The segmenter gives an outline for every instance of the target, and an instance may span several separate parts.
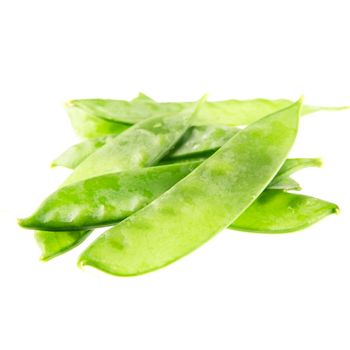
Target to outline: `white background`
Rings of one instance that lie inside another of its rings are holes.
[[[196,252],[165,269],[136,278],[118,278],[90,270],[82,271],[75,266],[81,247],[46,264],[38,261],[39,251],[30,232],[17,228],[15,218],[27,214],[68,175],[63,169],[51,170],[48,165],[55,156],[77,140],[63,109],[63,103],[68,99],[93,97],[131,99],[141,90],[157,100],[195,100],[207,91],[213,99],[267,97],[296,99],[303,93],[308,104],[350,105],[349,10],[345,1],[103,1],[23,1],[13,0],[0,2],[0,118],[1,168],[0,194],[1,236],[0,253],[1,283],[0,292],[0,349],[32,349],[234,349],[245,350],[332,349],[350,349],[350,289],[349,280],[350,258],[348,155],[350,140],[350,111],[335,113],[319,113],[302,120],[299,136],[292,156],[321,156],[325,168],[305,170],[296,177],[302,184],[306,193],[339,203],[342,215],[330,217],[311,228],[294,234],[272,236],[225,231]]]

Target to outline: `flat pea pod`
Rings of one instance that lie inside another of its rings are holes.
[[[151,165],[161,158],[163,154],[167,153],[186,131],[190,121],[198,110],[206,97],[204,97],[192,108],[190,108],[178,115],[171,115],[161,118],[157,117],[146,120],[135,125],[106,145],[85,159],[75,170],[62,185],[63,186],[95,176],[101,175],[105,173],[119,171]],[[37,241],[42,248],[46,241],[55,240],[61,243],[63,241],[54,236],[56,233],[45,231],[35,233]],[[88,235],[90,231],[81,231],[76,234],[77,239],[80,240]],[[72,243],[68,243],[68,247],[62,247],[62,251],[66,251]],[[50,255],[46,254],[49,258],[53,253]],[[70,233],[66,232],[67,236]]]
[[[257,233],[280,234],[298,231],[306,228],[314,224],[329,215],[340,212],[336,204],[312,197],[286,192],[282,190],[265,190],[250,207],[247,208],[228,228],[234,230]],[[90,231],[48,232],[43,235],[42,231],[38,231],[36,238],[42,250],[42,260],[48,260],[61,254],[79,245],[90,233]]]
[[[111,225],[125,218],[146,205],[159,196],[200,165],[202,161],[191,161],[177,164],[137,169],[90,178],[61,188],[47,198],[36,212],[30,218],[19,220],[19,224],[23,227],[56,231],[79,230]]]
[[[285,109],[268,116],[252,124],[234,136],[212,156],[200,165],[186,177],[148,205],[101,235],[81,254],[79,261],[80,266],[89,265],[114,275],[132,276],[149,272],[160,268],[186,255],[203,244],[223,229],[230,225],[260,194],[276,174],[286,158],[297,134],[301,100]]]
[[[92,99],[74,100],[70,102],[68,112],[71,116],[70,108],[83,114],[91,115],[102,120],[112,121],[127,124],[133,124],[142,120],[155,116],[163,116],[169,114],[181,112],[184,108],[188,108],[194,102],[169,102],[159,103],[147,97],[135,101],[131,101],[100,99]],[[234,126],[247,125],[269,114],[286,107],[293,103],[287,99],[281,99],[273,100],[258,98],[259,99],[240,100],[206,101],[193,121],[193,125],[229,125]],[[349,108],[348,106],[342,107],[332,107],[312,106],[306,105],[302,107],[301,115],[306,115],[318,111],[332,111],[341,110]]]
[[[22,227],[33,229],[40,229],[56,231],[79,230],[111,225],[121,220],[142,208],[166,191],[187,175],[203,162],[202,160],[193,160],[191,161],[160,166],[137,169],[94,177],[60,188],[45,200],[32,216],[18,221]],[[300,190],[300,185],[288,176],[293,172],[316,163],[309,159],[298,158],[300,159],[287,159],[275,177],[267,187],[271,189]],[[275,183],[276,177],[280,181]],[[288,168],[288,174],[284,170]]]
[[[210,155],[220,147],[236,133],[240,130],[238,128],[222,126],[200,126],[189,128],[170,152],[164,156],[164,160],[172,162],[176,161],[180,158],[197,157],[204,155],[206,156]],[[98,149],[105,145],[113,141],[113,139],[119,135],[110,135],[108,136],[86,140],[69,148],[53,161],[52,166],[63,166],[72,169],[76,168],[79,164]]]
[[[171,115],[164,117],[156,117],[145,120],[138,123],[113,139],[109,142],[93,153],[77,166],[73,172],[64,183],[64,185],[70,184],[94,176],[136,168],[145,167],[154,164],[166,154],[182,136],[189,126],[190,120],[198,110],[203,101],[202,99],[197,105],[182,112],[181,114]]]
[[[95,177],[63,188],[63,193],[59,190],[48,198],[30,218],[19,220],[20,225],[27,228],[48,229],[67,230],[67,225],[62,218],[65,212],[71,226],[74,222],[72,218],[72,213],[82,221],[82,211],[86,213],[86,205],[90,204],[87,210],[94,213],[84,219],[84,224],[99,226],[106,219],[103,214],[109,215],[113,212],[114,220],[123,219],[120,215],[120,207],[128,208],[132,202],[134,211],[138,210],[156,198],[158,193],[162,193],[176,183],[181,175],[186,175],[203,161],[193,160],[185,164],[179,163],[168,166],[161,166],[129,171],[111,175],[117,177],[119,185],[120,185],[120,178],[124,178],[123,185],[119,187],[124,196],[118,195],[105,207],[101,204],[106,194],[117,193],[114,182],[111,187],[109,183],[103,188],[105,176],[110,179],[110,175]],[[40,231],[35,237],[42,250],[42,259],[47,260],[68,251],[76,246],[88,236],[91,231],[78,231],[66,232]],[[268,186],[269,189],[300,190],[300,185],[288,176],[303,167],[320,164],[318,159],[298,159],[288,159]],[[62,222],[54,223],[52,219],[57,214]],[[157,188],[152,192],[154,196],[149,197],[149,188]],[[289,169],[287,177],[281,176],[285,169]],[[145,193],[147,190],[147,196],[140,196],[138,192]],[[279,183],[274,184],[275,178],[280,178]],[[96,202],[96,211],[90,207]],[[101,213],[97,222],[96,212]],[[102,192],[102,200],[98,197]],[[115,208],[110,204],[116,203]],[[73,197],[75,203],[71,203]],[[135,192],[136,197],[132,197]],[[79,205],[82,200],[82,206]]]
[[[266,190],[261,194],[257,200],[234,221],[229,227],[230,229],[244,231],[260,233],[285,233],[298,231],[310,226],[325,217],[331,214],[338,213],[339,209],[336,204],[312,197],[299,194],[290,193],[279,190]]]

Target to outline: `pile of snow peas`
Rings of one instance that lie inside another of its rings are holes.
[[[273,234],[292,232],[306,228],[338,210],[338,206],[330,202],[298,193],[302,188],[290,175],[303,168],[322,166],[319,158],[287,158],[297,135],[300,116],[323,110],[340,110],[348,107],[323,107],[303,105],[302,101],[254,99],[207,102],[205,95],[197,102],[160,103],[143,94],[130,101],[91,99],[69,101],[66,106],[73,127],[83,141],[71,147],[55,159],[51,165],[72,169],[71,173],[59,188],[45,199],[32,216],[18,220],[21,227],[36,230],[35,237],[42,251],[41,259],[46,261],[71,250],[85,240],[94,228],[111,226],[82,252],[78,262],[80,266],[88,265],[116,276],[135,276],[159,269],[190,253],[224,229]]]

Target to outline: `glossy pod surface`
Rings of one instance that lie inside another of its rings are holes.
[[[81,115],[93,116],[101,119],[103,124],[107,121],[125,124],[133,124],[142,120],[155,116],[163,116],[169,114],[181,112],[183,109],[193,105],[193,102],[173,102],[159,103],[143,95],[132,101],[100,99],[95,99],[75,100],[71,101],[68,107],[68,113],[72,116],[70,109]],[[247,125],[271,113],[275,112],[292,104],[291,100],[283,99],[271,100],[259,98],[258,99],[242,100],[207,101],[203,105],[196,117],[193,121],[193,125],[208,125],[217,124],[234,126]],[[332,111],[345,109],[350,107],[330,107],[312,106],[304,105],[301,110],[301,115],[306,115],[317,111],[328,110]]]
[[[336,204],[319,199],[303,195],[293,194],[280,190],[265,190],[252,205],[247,208],[228,228],[234,230],[259,233],[279,234],[298,231],[307,228],[327,216],[338,212],[338,207]],[[47,260],[64,253],[80,244],[92,231],[48,232],[38,231],[36,238],[40,245],[42,252],[42,259]]]
[[[180,158],[197,157],[203,155],[207,156],[215,151],[231,138],[234,134],[238,132],[238,128],[222,126],[200,126],[189,128],[169,153],[165,155],[164,159],[170,162],[176,161]],[[84,160],[98,149],[107,144],[113,142],[113,139],[120,135],[112,135],[108,136],[86,140],[69,148],[53,161],[52,166],[63,166],[71,169],[75,168]]]
[[[137,169],[90,178],[61,188],[48,197],[34,214],[26,219],[18,220],[21,227],[58,231],[90,229],[95,227],[104,226],[118,222],[148,204],[194,170],[202,161],[190,161],[181,163]],[[317,159],[301,158],[297,159],[288,159],[267,187],[271,189],[296,190],[300,189],[299,184],[289,177],[291,173],[305,167],[318,164]]]
[[[260,194],[276,174],[284,162],[296,136],[301,103],[299,102],[285,109],[268,116],[251,125],[236,135],[211,157],[196,168],[193,172],[147,206],[124,220],[103,234],[84,251],[80,258],[80,264],[93,266],[111,274],[128,276],[142,274],[162,267],[180,258],[197,248],[234,221]]]
[[[259,197],[236,221],[228,227],[232,229],[260,233],[286,233],[300,230],[310,226],[328,215],[339,212],[338,206],[332,203],[308,196],[297,194],[288,193],[280,190],[265,190]]]
[[[172,115],[165,117],[158,117],[152,118],[139,122],[129,129],[116,137],[86,158],[83,162],[78,165],[73,172],[64,183],[64,185],[70,184],[90,177],[124,170],[149,166],[155,163],[172,148],[175,143],[180,139],[187,129],[195,109],[196,108],[192,108],[179,115]]]
[[[134,170],[104,175],[88,179],[60,189],[50,196],[35,213],[32,217],[18,221],[21,226],[39,229],[52,230],[78,230],[104,226],[118,222],[146,205],[163,193],[197,167],[201,161],[189,162]]]
[[[156,161],[172,148],[177,141],[181,138],[188,127],[191,119],[204,101],[204,96],[194,107],[186,110],[180,115],[170,115],[164,118],[152,118],[134,125],[116,138],[113,138],[113,142],[103,146],[98,150],[84,160],[67,179],[62,186],[110,172],[121,171],[127,169],[137,168],[149,165]],[[74,235],[79,242],[91,232],[89,231],[80,231],[75,233],[65,232],[69,239],[67,245],[65,240],[54,236],[61,234],[57,232],[41,231],[36,233],[36,240],[41,247],[51,241],[59,242],[61,251],[68,251],[72,246],[70,239]],[[54,250],[57,245],[54,245],[50,252],[44,250],[44,254],[43,258],[50,258],[56,255]]]

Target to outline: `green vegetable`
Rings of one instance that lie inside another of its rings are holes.
[[[80,265],[90,265],[112,274],[129,276],[145,273],[162,267],[180,258],[197,248],[233,222],[260,194],[276,174],[284,162],[293,143],[297,132],[301,102],[297,102],[283,110],[259,120],[234,136],[211,157],[204,162],[185,178],[144,208],[124,220],[103,234],[84,251],[79,260]]]
[[[240,130],[237,128],[221,126],[199,126],[189,128],[175,146],[164,158],[166,160],[173,160],[177,161],[181,158],[197,157],[202,155],[206,156],[210,155],[220,147]],[[111,143],[115,137],[119,137],[119,135],[90,139],[84,141],[71,147],[54,160],[52,164],[54,166],[62,166],[73,169],[77,167],[80,163],[97,150],[106,144]]]
[[[95,176],[101,175],[105,173],[118,171],[150,165],[159,159],[180,139],[187,129],[190,121],[204,100],[204,97],[196,105],[183,111],[180,115],[171,115],[161,118],[152,118],[136,124],[125,132],[112,140],[110,143],[106,144],[83,161],[68,178],[63,184],[63,186]],[[59,243],[42,250],[44,251],[43,259],[48,259],[57,255],[55,251],[58,244],[60,251],[68,251],[73,245],[71,239],[74,235],[79,242],[91,232],[86,230],[75,233],[68,232],[64,233],[69,237],[68,242],[62,238],[58,238],[54,232],[43,231],[35,233],[38,244],[42,247],[52,240]]]
[[[297,231],[306,228],[320,220],[326,216],[338,212],[339,208],[336,204],[325,201],[304,195],[288,193],[280,190],[265,190],[259,197],[242,215],[229,226],[230,229],[261,233],[284,233]]]
[[[36,239],[42,250],[42,260],[48,260],[73,248],[85,239],[92,231],[76,231],[65,233],[49,231],[41,231],[36,235]],[[41,205],[41,210],[42,214],[40,215],[40,210],[27,221],[27,226],[35,227],[43,229],[49,223],[42,218],[53,216],[52,211],[59,211],[62,204],[63,212],[67,212],[66,205],[70,205],[70,199],[74,198],[75,207],[71,210],[76,213],[76,217],[79,217],[80,213],[77,209],[78,206],[77,199],[82,198],[89,198],[85,201],[91,204],[91,199],[90,195],[95,197],[96,191],[101,192],[101,187],[98,185],[92,193],[88,191],[89,186],[81,186],[80,182],[75,185],[84,188],[83,192],[78,192],[77,196],[72,197],[71,193],[66,200],[60,201],[56,201],[52,198]],[[190,171],[190,167],[195,165],[199,161],[192,161],[188,168],[182,167],[179,163],[170,167],[161,167],[141,169],[138,172],[144,171],[149,174],[156,170],[151,177],[156,183],[147,183],[147,181],[138,183],[140,191],[144,192],[146,187],[162,186],[163,192],[167,189],[167,185],[163,182],[159,182],[160,178],[165,176],[161,173],[156,176],[157,172],[161,172],[165,169],[173,169],[172,177],[174,184],[176,181],[176,177],[180,173],[178,168],[180,165],[180,171],[184,169]],[[282,176],[279,184],[271,185],[274,180],[269,184],[269,188],[283,188],[288,190],[299,189],[299,185],[291,178]],[[301,168],[299,164],[309,165],[312,163],[312,159],[309,160],[301,158],[296,163],[294,159],[287,159],[285,164],[289,163],[295,165],[295,171]],[[99,177],[86,181],[90,182],[99,181]],[[139,200],[139,195],[134,198],[129,198],[129,201]],[[68,187],[70,187],[74,193],[75,184]],[[20,220],[20,224],[26,226],[26,222]],[[135,207],[135,211],[146,204],[139,203],[141,207],[139,208]],[[279,176],[284,166],[279,171],[275,178]],[[123,205],[120,195],[117,200]],[[49,202],[53,203],[51,209],[48,205]],[[56,194],[60,198],[60,189]],[[106,209],[111,210],[113,209],[110,205]],[[118,176],[126,176],[124,172]],[[318,164],[316,158],[313,163]],[[106,190],[110,193],[111,187]],[[131,170],[128,175],[135,172]],[[63,191],[68,191],[66,186]],[[131,181],[132,187],[135,182]],[[292,174],[290,170],[288,174]],[[167,172],[168,176],[171,173]]]
[[[19,224],[23,227],[59,231],[88,229],[113,224],[125,218],[149,203],[167,190],[197,167],[202,161],[193,161],[184,163],[140,169],[98,176],[61,188],[46,199],[38,210],[30,218],[19,220]]]
[[[147,97],[143,97],[130,102],[121,100],[92,99],[76,100],[71,101],[67,108],[73,124],[75,117],[72,112],[82,115],[93,116],[104,121],[111,121],[124,124],[132,124],[151,117],[164,115],[178,113],[189,106],[193,105],[193,102],[181,102],[159,103]],[[213,102],[205,102],[193,122],[194,125],[229,125],[234,126],[247,125],[269,114],[286,107],[293,103],[289,100],[283,99],[274,100],[262,99],[253,99],[249,100],[229,100]],[[301,115],[309,114],[318,111],[332,111],[346,109],[350,107],[331,107],[309,106],[302,106]]]
[[[154,164],[164,156],[184,134],[188,127],[190,122],[203,100],[198,104],[193,106],[183,111],[181,114],[171,115],[164,117],[156,117],[141,121],[121,134],[111,140],[89,156],[75,168],[73,172],[63,184],[67,185],[94,176],[136,168],[145,167]]]
[[[166,191],[196,168],[203,161],[199,160],[161,166],[137,169],[94,177],[61,188],[49,196],[32,216],[19,220],[19,224],[24,228],[58,231],[89,229],[114,224],[142,208]],[[320,165],[320,159],[299,158],[297,159],[287,159],[275,177],[267,187],[271,189],[297,190],[301,187],[288,175],[304,167]]]
[[[18,221],[23,227],[41,229],[34,236],[41,247],[43,260],[48,260],[77,246],[97,227],[115,225],[90,245],[80,257],[79,264],[92,266],[115,275],[137,275],[160,268],[184,256],[211,238],[223,228],[260,233],[278,233],[293,232],[306,227],[339,210],[335,204],[311,197],[287,192],[301,190],[300,185],[290,176],[293,172],[309,166],[321,166],[320,159],[295,158],[284,161],[296,135],[299,116],[322,110],[342,110],[350,107],[335,107],[301,106],[301,102],[294,104],[286,99],[274,100],[259,99],[206,102],[203,98],[199,103],[187,102],[158,103],[142,93],[131,101],[94,99],[69,101],[66,106],[73,126],[79,135],[88,139],[70,148],[53,161],[52,166],[60,165],[73,169],[72,173],[59,189],[48,197],[33,215]],[[236,128],[246,125],[246,129]]]
[[[339,211],[338,206],[332,203],[308,196],[288,193],[281,190],[265,190],[252,205],[241,214],[228,228],[235,230],[250,232],[275,234],[282,233],[294,232],[308,227],[325,217]],[[53,232],[48,231],[43,236],[40,230],[36,238],[40,245],[43,253],[42,259],[47,260],[63,253],[77,246],[89,235],[91,231]]]

